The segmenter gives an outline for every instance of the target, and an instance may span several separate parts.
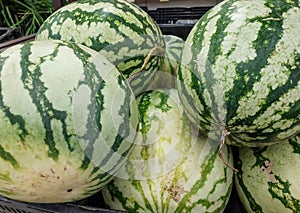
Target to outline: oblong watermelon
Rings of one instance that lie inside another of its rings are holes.
[[[146,92],[138,97],[138,104],[140,115],[140,126],[137,137],[134,141],[135,145],[126,163],[116,174],[112,181],[102,189],[105,202],[111,209],[124,210],[128,212],[153,212],[157,213],[170,212],[222,212],[225,208],[231,192],[233,181],[233,171],[223,163],[223,162],[218,156],[217,148],[214,144],[195,134],[193,127],[189,124],[183,114],[183,110],[176,89],[166,89]],[[232,154],[229,146],[224,146],[224,158],[232,164]]]
[[[164,42],[161,30],[151,16],[135,4],[126,0],[78,0],[61,8],[48,17],[37,32],[36,37],[37,40],[50,39],[56,39],[75,42],[86,46],[98,51],[111,61],[126,78],[131,77],[131,83],[134,90],[140,90],[149,83],[160,65],[160,59],[159,55],[163,52]],[[143,75],[136,79],[131,75],[144,69]]]
[[[82,45],[55,40],[47,40],[43,41],[33,41],[11,47],[0,54],[0,184],[0,194],[13,199],[22,201],[50,203],[67,202],[82,199],[97,192],[108,182],[124,161],[126,156],[132,148],[132,141],[135,135],[138,122],[138,114],[134,95],[126,80],[110,62],[95,51]]]
[[[243,147],[238,149],[238,155],[236,161],[236,167],[239,171],[235,178],[236,187],[239,197],[247,212],[283,212],[287,213],[298,212],[300,211],[300,195],[299,193],[300,185],[299,181],[300,177],[300,172],[299,168],[300,164],[300,136],[296,136],[280,143],[268,146],[256,148]]]
[[[249,1],[237,0],[225,0],[208,11],[198,22],[191,31],[185,43],[178,75],[178,84],[180,97],[185,107],[190,120],[204,133],[211,133],[213,138],[220,138],[224,136],[229,139],[227,143],[244,146],[258,146],[279,142],[296,135],[300,132],[300,32],[300,1],[276,0],[253,0]]]

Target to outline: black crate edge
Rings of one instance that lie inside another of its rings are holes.
[[[71,203],[46,204],[42,203],[29,203],[17,201],[6,198],[2,196],[0,196],[0,212],[7,213],[56,213],[61,212],[72,213],[72,212],[76,213],[80,212],[81,213],[89,213],[91,212],[96,213],[94,212],[101,213],[99,212],[106,213],[125,213],[122,211],[118,211],[96,207],[79,205]]]

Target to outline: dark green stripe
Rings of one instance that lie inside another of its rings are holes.
[[[96,193],[111,181],[113,177],[112,175],[106,172],[102,172],[104,173],[100,173],[93,178],[92,179],[88,179],[88,181],[90,184],[86,189],[85,192],[85,194],[92,194]],[[91,184],[92,182],[94,184]]]
[[[87,143],[87,146],[83,145],[83,147],[86,147],[84,151],[85,155],[86,155],[81,168],[86,168],[90,161],[96,163],[92,161],[94,153],[94,146],[98,139],[99,135],[102,130],[102,119],[101,115],[103,110],[109,110],[104,108],[104,96],[103,91],[107,83],[101,77],[99,72],[96,68],[94,64],[89,62],[88,58],[80,51],[74,52],[78,57],[83,59],[83,63],[84,71],[83,69],[84,78],[79,83],[78,87],[85,85],[89,87],[91,92],[90,99],[90,103],[88,106],[88,115],[86,123],[86,133],[79,138],[82,143]]]
[[[241,153],[240,151],[236,150],[237,151],[236,162],[236,169],[238,169],[238,173],[236,174],[237,182],[237,183],[241,189],[244,196],[247,200],[249,203],[249,205],[253,212],[259,213],[263,213],[263,211],[261,207],[256,201],[254,197],[252,195],[248,190],[247,187],[244,182],[243,177],[244,173],[242,169],[242,161],[239,156]]]
[[[92,180],[93,181],[98,181],[98,185],[100,183],[105,183],[110,179],[112,178],[112,174],[113,176],[116,172],[116,166],[120,166],[120,165],[125,163],[123,158],[119,158],[115,165],[112,165],[110,169],[101,173],[96,175]],[[91,176],[97,172],[101,169],[103,170],[102,166],[103,167],[107,166],[108,163],[109,165],[109,160],[114,152],[113,151],[107,155],[101,162],[100,165],[95,165],[90,175]],[[94,164],[88,156],[85,156],[85,158],[81,167],[81,169],[85,170],[88,166],[89,162],[90,163]],[[128,155],[132,149],[132,146],[130,146],[122,153],[124,157]]]
[[[142,66],[142,64],[139,65],[141,66],[133,66],[128,69],[127,68],[128,73],[131,73],[130,80],[130,85],[135,95],[137,96],[144,92],[148,90],[149,83],[150,83],[154,80],[160,65],[159,66],[159,62],[156,57],[152,57],[151,59],[144,70],[141,72],[134,74],[132,74],[136,71],[139,71]]]
[[[254,83],[260,81],[260,73],[262,68],[268,64],[268,60],[273,53],[283,33],[283,18],[282,20],[283,13],[287,12],[291,5],[288,7],[282,5],[284,4],[277,5],[280,1],[272,1],[268,5],[272,11],[268,16],[274,18],[278,18],[281,20],[266,20],[267,17],[257,17],[247,21],[252,22],[260,22],[262,25],[258,33],[257,39],[253,43],[254,48],[256,51],[257,57],[254,59],[247,62],[242,62],[236,65],[237,69],[240,74],[238,78],[234,82],[234,88],[225,95],[228,97],[226,104],[228,109],[227,119],[229,123],[232,118],[237,116],[238,101],[245,96],[247,92],[253,89]],[[237,125],[251,125],[270,105],[273,101],[278,100],[280,96],[286,92],[286,87],[284,88],[281,87],[276,90],[271,92],[268,96],[264,104],[260,106],[261,110],[255,115],[246,119],[237,121]],[[244,76],[247,76],[248,80],[245,80]],[[235,125],[234,123],[229,125]]]
[[[300,202],[299,198],[297,198],[293,197],[291,191],[290,192],[290,187],[291,185],[289,181],[283,181],[279,176],[275,175],[275,177],[278,182],[276,183],[268,182],[269,187],[268,190],[271,195],[272,198],[275,199],[279,200],[287,209],[291,209],[294,212],[299,212],[300,210]]]
[[[130,201],[133,202],[133,206],[131,203],[129,207],[127,204],[128,198],[124,196],[121,190],[115,185],[114,180],[107,185],[107,189],[109,192],[111,197],[107,199],[111,199],[113,201],[116,199],[118,199],[122,205],[125,211],[132,212],[138,212],[139,210],[144,211],[146,210],[137,202],[133,200]],[[153,213],[155,212],[151,211],[149,212],[153,212]],[[113,208],[113,206],[110,207]],[[131,207],[132,206],[134,207]]]
[[[13,167],[15,169],[21,168],[20,167],[18,163],[14,157],[15,156],[13,156],[8,152],[6,152],[4,148],[0,145],[0,158],[1,158],[6,161],[10,162],[10,163]]]
[[[183,102],[185,98],[186,100],[184,104],[188,104],[188,107],[192,108],[190,109],[192,110],[186,110],[185,113],[189,115],[190,118],[196,118],[200,116],[205,122],[205,124],[210,125],[210,121],[211,117],[210,109],[206,103],[202,95],[204,91],[204,86],[200,80],[199,82],[199,78],[196,74],[196,72],[193,72],[191,67],[188,65],[181,64],[179,67],[178,72],[178,76],[177,85],[180,89],[179,96],[182,100]],[[191,76],[191,80],[190,85],[187,85],[183,77],[183,73],[189,73]],[[198,99],[200,103],[203,107],[203,111],[199,111],[195,104],[190,104],[195,102],[194,98]],[[200,123],[199,119],[194,122],[195,126],[196,124],[200,128],[205,128],[204,123]],[[190,92],[188,86],[197,93],[197,97],[193,97],[193,96],[189,94]]]
[[[80,167],[80,169],[85,170],[86,170],[91,162],[91,158],[89,156],[85,155],[84,156],[84,157],[82,161],[82,163]]]
[[[122,143],[128,143],[128,146],[130,142],[124,141],[124,138],[122,137],[118,134],[115,138],[113,145],[110,148],[109,152],[101,161],[99,165],[100,168],[109,164],[110,164],[110,159],[116,152],[119,156],[120,153],[119,148],[120,147]],[[125,150],[122,150],[121,156],[123,157],[126,157],[132,148],[134,144],[132,142],[129,147]],[[111,165],[113,170],[116,165]],[[122,158],[120,157],[118,161],[122,161]]]
[[[25,121],[21,115],[16,115],[11,112],[9,107],[5,106],[4,104],[2,90],[2,83],[0,80],[0,108],[4,113],[6,118],[8,118],[12,126],[13,125],[17,125],[19,130],[19,137],[21,141],[24,141],[26,136],[29,134],[25,126],[26,126],[26,122]],[[9,57],[0,57],[0,78],[1,76],[3,71],[3,66],[5,62]]]
[[[217,120],[211,120],[211,122],[216,123],[223,126],[226,122],[226,120],[219,120],[219,112],[218,108],[221,107],[229,109],[228,111],[227,118],[228,119],[232,109],[227,107],[231,107],[228,105],[219,106],[219,104],[214,104],[218,102],[214,96],[214,92],[215,88],[212,88],[219,83],[214,78],[212,67],[217,61],[219,56],[223,54],[222,45],[227,34],[226,29],[232,21],[228,14],[235,13],[233,12],[237,9],[231,5],[235,1],[229,1],[221,5],[222,9],[216,14],[221,17],[216,21],[216,32],[211,36],[209,49],[207,61],[204,63],[206,64],[204,73],[206,88],[210,96],[211,102],[214,103],[209,107],[211,107],[210,112],[212,114],[212,118]],[[231,101],[234,101],[234,95],[229,96]],[[196,53],[198,51],[195,49]],[[224,97],[225,99],[225,94]],[[216,97],[219,98],[221,97]]]
[[[133,128],[137,128],[136,126],[132,126],[131,120],[132,122],[131,116],[137,116],[131,112],[130,106],[132,103],[132,92],[128,86],[125,82],[124,78],[120,74],[118,77],[118,84],[120,87],[125,93],[124,97],[125,97],[123,104],[122,103],[121,108],[118,112],[118,113],[123,119],[123,123],[120,124],[118,130],[117,134],[115,137],[113,145],[110,147],[110,151],[109,152],[101,162],[99,167],[106,166],[113,154],[117,153],[122,155],[122,157],[126,157],[130,151],[132,149],[133,145],[132,141],[123,141],[129,137],[131,132],[130,129]],[[128,146],[126,150],[122,150],[122,153],[120,153],[119,149],[122,144],[123,143],[128,143]]]
[[[93,84],[95,77],[100,78],[97,73],[92,73],[88,70],[86,70],[86,78],[84,83],[88,85],[91,89],[92,93],[97,93],[97,95],[91,95],[91,98],[96,97],[92,102],[90,106],[89,120],[94,122],[87,122],[88,133],[82,137],[88,141],[88,146],[85,150],[86,157],[85,155],[81,168],[86,169],[90,163],[97,163],[96,167],[101,168],[109,164],[109,159],[116,153],[121,154],[118,152],[120,145],[124,142],[124,138],[128,137],[130,133],[130,128],[132,124],[130,122],[131,112],[128,104],[131,103],[131,96],[132,98],[131,90],[125,84],[124,78],[120,74],[118,77],[118,85],[126,92],[124,102],[126,105],[122,104],[122,109],[118,112],[124,119],[118,130],[118,133],[115,137],[114,143],[110,148],[109,153],[99,162],[93,162],[93,155],[97,154],[97,152],[94,153],[94,146],[97,141],[98,136],[102,129],[101,118],[101,114],[102,110],[109,110],[104,108],[104,96],[102,93],[105,86],[105,82],[101,79],[98,87],[95,87]],[[96,176],[93,180],[99,179],[103,182],[111,177],[111,176],[115,171],[115,165],[111,165],[112,168]],[[122,155],[123,157],[127,156],[131,149],[133,144],[128,144],[127,150],[122,150]],[[123,159],[121,157],[116,164],[122,163]],[[97,125],[93,125],[95,121]],[[95,171],[99,169],[94,169]]]
[[[4,113],[6,118],[8,118],[12,126],[13,125],[17,125],[19,130],[20,130],[19,134],[18,134],[21,141],[24,141],[26,136],[29,134],[26,128],[26,122],[21,115],[16,115],[12,113],[11,114],[10,108],[7,107],[3,105],[3,98],[1,93],[0,96],[0,109],[1,107]],[[1,81],[0,83],[0,90],[1,88]]]
[[[180,54],[177,53],[181,53],[182,47],[179,47],[175,49],[173,46],[171,51],[170,49],[167,54],[168,58],[170,61],[179,63],[180,61]]]
[[[124,164],[125,163],[124,158],[120,157],[114,166],[113,164],[112,166],[109,170],[103,171],[104,172],[98,174],[91,179],[91,181],[97,181],[101,183],[104,183],[111,179],[115,174],[117,171],[116,166],[120,166]],[[100,167],[103,166],[107,166],[103,164],[103,165],[98,166],[94,167],[91,173],[90,172],[90,176],[92,176],[101,169],[103,170],[104,169]],[[123,157],[128,155],[129,153],[132,149],[132,147],[130,147],[125,151],[124,150],[123,154],[124,152]]]
[[[270,93],[266,100],[266,104],[272,105],[270,104],[273,102],[281,102],[279,98],[289,93],[292,89],[296,89],[298,88],[298,84],[300,80],[300,64],[298,63],[300,60],[300,53],[296,53],[298,54],[295,54],[295,60],[296,62],[293,67],[293,65],[286,65],[288,69],[288,70],[292,71],[288,77],[289,81],[286,82],[286,84],[277,88]],[[289,106],[289,110],[285,112],[281,112],[280,110],[275,111],[276,114],[281,114],[281,116],[285,119],[289,119],[293,121],[293,125],[289,126],[284,127],[286,128],[274,129],[273,134],[275,135],[280,133],[285,130],[288,131],[292,128],[299,126],[300,122],[300,120],[298,117],[300,110],[300,99],[297,100],[299,101],[295,101],[292,105]],[[267,133],[263,133],[264,130],[269,128],[268,127],[260,129],[257,129],[256,132],[263,136],[268,135],[268,131]],[[262,114],[264,109],[267,109],[267,107],[262,106],[261,110],[260,110]],[[274,121],[270,123],[270,126],[276,123],[278,121]],[[294,135],[295,135],[299,132],[295,132]]]
[[[209,158],[201,165],[202,169],[201,178],[196,181],[188,193],[186,193],[178,203],[178,205],[176,209],[175,208],[174,213],[189,212],[191,212],[193,207],[193,205],[188,205],[187,207],[186,203],[190,203],[190,198],[195,194],[201,189],[204,187],[206,182],[209,175],[213,169],[214,168],[214,164],[218,155],[217,156],[217,151],[213,151],[213,152]],[[208,200],[202,200],[200,199],[197,201],[205,206],[211,202],[207,199]]]
[[[268,190],[272,199],[276,199],[280,201],[286,208],[290,209],[294,212],[298,212],[300,209],[300,202],[298,198],[293,197],[290,188],[291,184],[287,181],[282,180],[279,176],[275,175],[276,183],[268,182]],[[245,197],[248,201],[252,210],[255,212],[263,212],[262,208],[257,204],[254,197],[250,193],[247,189],[247,186],[244,184],[242,168],[243,164],[239,156],[237,163],[239,172],[237,176],[239,186],[241,187]],[[261,167],[265,166],[265,162],[270,162],[270,158],[264,157],[264,151],[265,153],[268,149],[267,145],[266,147],[256,148],[251,149],[256,160],[256,162],[252,165],[251,169],[261,168]],[[289,142],[290,145],[297,147],[300,145],[298,144],[294,144],[298,142],[292,138]],[[241,156],[243,155],[243,152],[239,152]]]
[[[151,128],[151,119],[149,116],[149,107],[150,107],[157,101],[152,101],[157,99],[159,101],[158,104],[153,107],[155,107],[163,112],[168,112],[171,108],[171,106],[167,104],[170,95],[165,92],[153,91],[146,91],[148,92],[144,92],[140,97],[139,95],[138,107],[140,118],[140,126],[139,130],[141,133],[143,138],[143,142],[147,142],[147,135],[149,131]]]
[[[232,190],[233,184],[231,184],[228,188],[228,190],[225,195],[221,196],[220,197],[218,200],[218,201],[222,201],[222,203],[217,209],[216,208],[214,212],[217,213],[224,211],[224,210],[226,207],[228,203],[228,201],[230,197]]]
[[[148,35],[146,30],[151,31],[150,35],[151,34],[155,35],[161,31],[158,27],[153,28],[151,27],[157,25],[150,25],[143,15],[136,14],[136,10],[142,10],[135,7],[127,7],[129,6],[119,1],[117,5],[115,1],[100,1],[104,3],[111,3],[116,8],[124,11],[124,16],[120,16],[110,11],[108,11],[106,7],[102,8],[96,8],[96,6],[94,11],[90,12],[85,11],[79,8],[80,4],[88,3],[90,5],[96,5],[99,1],[77,1],[76,3],[79,7],[71,11],[58,11],[52,16],[43,24],[39,30],[38,34],[45,30],[49,31],[49,37],[56,39],[61,39],[61,35],[59,33],[55,34],[50,30],[52,25],[55,24],[61,26],[67,17],[72,19],[77,25],[81,25],[85,22],[89,27],[93,23],[106,23],[110,25],[110,28],[115,29],[118,34],[124,38],[126,38],[129,36],[122,32],[123,31],[118,30],[120,26],[127,26],[138,34],[141,35]],[[105,47],[110,44],[106,42],[100,43],[98,37],[91,37],[92,44],[91,48],[97,51],[99,51]],[[138,22],[138,24],[128,22],[127,18],[126,13],[133,14]],[[152,43],[157,43],[156,39],[152,38]],[[160,38],[158,43],[162,43],[162,38]],[[121,47],[118,42],[115,46]],[[136,48],[135,44],[132,48]],[[101,32],[99,32],[99,33],[101,37]],[[74,39],[71,40],[74,41]]]
[[[22,74],[21,79],[24,85],[24,88],[28,90],[33,102],[35,105],[42,119],[42,121],[45,131],[45,135],[44,142],[49,146],[48,156],[56,160],[58,159],[59,151],[55,146],[56,141],[54,139],[54,135],[51,122],[52,120],[56,120],[60,121],[62,128],[62,132],[63,137],[68,149],[72,152],[74,149],[71,144],[71,138],[75,134],[69,134],[67,128],[68,128],[67,121],[67,112],[59,110],[53,108],[53,104],[49,101],[45,94],[48,89],[40,79],[43,74],[39,64],[35,64],[29,61],[29,57],[31,53],[31,45],[35,43],[27,43],[22,47],[21,51],[22,59],[20,63],[22,68]],[[71,44],[63,43],[57,45],[53,52],[51,56],[52,59],[56,57],[60,47],[62,46],[66,46],[73,50],[74,54],[84,61],[87,61],[90,56],[89,54],[83,52],[76,44]],[[47,56],[41,57],[41,64],[46,60]],[[31,65],[36,68],[32,71],[30,71],[29,68]]]
[[[186,97],[188,103],[195,103],[194,102],[194,98],[198,98],[197,99],[203,107],[203,111],[199,111],[194,104],[189,105],[193,112],[198,112],[198,115],[192,114],[191,113],[191,117],[201,117],[205,123],[201,124],[197,123],[197,125],[204,128],[208,128],[207,126],[211,127],[212,107],[208,106],[204,98],[204,92],[207,86],[203,84],[204,80],[199,76],[199,72],[204,72],[204,70],[199,70],[198,66],[200,62],[198,61],[197,57],[200,51],[203,47],[203,41],[205,40],[204,36],[206,27],[209,22],[208,16],[211,14],[209,10],[205,15],[201,17],[192,30],[193,34],[189,34],[189,35],[185,43],[185,48],[191,48],[192,53],[192,57],[190,63],[185,64],[181,64],[178,70],[178,78],[179,82],[177,81],[181,86],[181,93],[183,93],[179,95]],[[185,79],[183,79],[183,73],[189,73],[191,76],[191,80],[190,85],[185,85]],[[187,87],[190,87],[197,95],[197,97],[192,97],[189,93]],[[212,83],[212,79],[211,77],[207,83]],[[220,30],[223,30],[222,25],[221,23]],[[222,39],[219,37],[220,41],[221,43]],[[209,17],[212,19],[215,17]],[[182,53],[184,55],[184,49]]]
[[[52,26],[55,25],[62,27],[66,19],[66,17],[72,17],[72,21],[73,21],[77,24],[75,25],[80,25],[83,23],[87,23],[85,24],[90,25],[92,21],[101,22],[103,22],[103,17],[99,16],[97,13],[91,12],[92,13],[82,11],[80,8],[78,8],[71,11],[58,11],[56,12],[46,20],[40,28],[37,34],[37,37],[41,32],[46,31],[48,31],[48,38],[60,40],[62,39],[60,32],[60,31],[54,33],[51,29]],[[98,51],[109,45],[109,43],[108,42],[104,42],[100,43],[98,39],[99,38],[90,37],[89,39],[91,40],[92,44],[93,45],[89,45],[91,48]],[[71,37],[70,41],[75,42],[76,37],[76,34],[74,34],[75,37]]]
[[[262,147],[258,147],[252,148],[253,155],[255,156],[256,161],[252,166],[252,168],[258,167],[260,168],[264,165],[266,161],[271,161],[268,158],[264,157],[263,153],[267,150],[268,147],[266,146]]]
[[[114,203],[115,201],[113,200],[117,199],[121,202],[122,206],[126,211],[131,212],[138,212],[140,209],[143,213],[147,209],[154,213],[155,212],[149,202],[146,196],[139,180],[135,180],[134,173],[134,172],[136,168],[133,166],[136,166],[129,161],[125,164],[126,171],[129,173],[126,173],[130,176],[127,178],[129,186],[128,185],[129,192],[129,196],[127,197],[123,194],[119,188],[118,189],[119,183],[115,184],[115,180],[109,183],[107,189],[108,189],[110,194],[111,194],[111,198],[110,198]],[[127,205],[128,198],[130,197],[130,193],[134,191],[134,189],[139,193],[141,194],[142,198],[145,203],[141,204],[133,200],[129,200],[129,205]],[[144,206],[147,205],[146,209],[145,210]]]
[[[147,19],[146,20],[144,15],[137,14],[136,11],[140,11],[144,14],[148,16],[149,20],[152,20],[153,24],[155,21],[143,11],[135,4],[129,3],[125,1],[105,0],[101,0],[101,2],[106,3],[112,4],[115,8],[120,9],[120,10],[130,14],[134,14],[137,19],[138,20],[139,20],[141,25],[143,26],[139,27],[135,24],[130,24],[129,26],[136,31],[142,31],[146,36],[146,29],[147,29],[151,30],[153,34],[156,34],[156,32],[160,32],[159,26],[158,28],[156,25],[155,29],[151,28],[150,27],[148,20]],[[108,12],[104,11],[101,9],[97,10],[97,11],[100,15],[104,14],[113,15],[111,20],[113,21],[116,20],[120,21],[120,22],[119,26],[123,25],[128,26],[129,23],[127,22],[125,13],[124,17],[116,16],[115,14]],[[98,1],[100,0],[92,0],[94,1],[86,0],[82,0],[78,1],[79,4],[83,4],[87,3],[90,5],[95,5],[100,2]],[[88,12],[84,12],[85,14]]]
[[[173,106],[168,105],[168,101],[170,97],[170,95],[165,92],[159,92],[158,95],[159,97],[157,98],[161,101],[156,105],[155,106],[156,108],[160,110],[164,113],[166,113],[173,108],[171,107]]]
[[[55,110],[52,105],[52,104],[47,98],[45,94],[48,88],[45,87],[44,82],[41,81],[40,78],[42,75],[42,71],[39,64],[32,63],[29,58],[31,54],[31,49],[32,43],[25,43],[22,48],[20,53],[22,56],[20,63],[21,69],[22,67],[22,72],[21,79],[24,85],[24,88],[29,91],[29,94],[32,100],[32,101],[40,115],[45,131],[45,135],[44,142],[49,146],[48,156],[56,160],[58,159],[59,151],[56,149],[55,144],[53,131],[51,123],[51,120],[54,119],[60,120],[65,127],[66,113],[61,111]],[[54,57],[57,53],[58,49],[53,52]],[[32,71],[28,68],[32,66],[35,69]]]
[[[102,94],[103,88],[104,88],[106,83],[102,80],[100,80],[100,83],[98,87],[96,86],[99,79],[96,78],[101,78],[96,72],[92,71],[94,69],[91,69],[86,66],[85,71],[85,82],[84,84],[88,85],[91,90],[91,97],[90,95],[91,103],[88,107],[89,114],[87,119],[86,126],[87,132],[80,138],[84,140],[83,141],[87,142],[87,145],[84,151],[85,155],[90,159],[93,159],[94,150],[94,146],[98,139],[99,135],[102,130],[102,119],[101,115],[103,110],[109,110],[104,108],[104,95]],[[87,65],[90,67],[91,65],[92,64]]]
[[[148,53],[146,54],[128,55],[124,55],[123,58],[119,59],[120,60],[113,61],[113,63],[118,69],[126,78],[130,77],[133,73],[135,73],[141,69],[143,65]],[[157,68],[159,64],[161,59],[155,55],[150,58],[145,68],[142,72],[143,76],[147,76],[147,75],[151,76],[155,75],[156,68]],[[115,46],[118,50],[114,51],[117,56],[118,56],[120,47],[124,46],[124,44],[120,44],[120,46],[116,44],[117,45],[111,45],[104,49],[110,51],[114,49]],[[129,47],[134,49],[139,47],[134,47],[129,44]],[[150,51],[149,47],[145,47],[145,49]],[[141,81],[149,80],[150,79],[146,78],[144,78],[146,79]],[[137,78],[141,78],[140,74]],[[130,80],[134,81],[134,78]],[[133,83],[131,84],[135,86],[135,84]],[[126,66],[129,64],[131,66]],[[126,69],[123,68],[125,67]]]
[[[129,80],[131,85],[135,86],[134,83],[135,76],[133,75],[132,75],[134,70],[138,71],[139,70],[140,70],[143,65],[146,55],[140,55],[138,56],[132,56],[128,58],[130,59],[125,58],[118,60],[115,61],[114,64],[118,69],[126,78],[131,77],[133,78]],[[122,67],[124,63],[126,68],[126,64],[131,64],[129,69],[126,69],[122,68]],[[149,63],[153,63],[153,59],[150,60]],[[115,53],[118,54],[118,51]],[[138,78],[141,78],[139,75]],[[139,72],[138,74],[140,74]]]
[[[139,97],[138,108],[140,116],[140,128],[139,130],[142,134],[144,139],[143,140],[143,141],[147,141],[145,137],[146,137],[146,135],[151,128],[151,123],[148,116],[147,115],[148,110],[152,103],[151,102],[151,91],[148,91],[144,93]]]
[[[144,191],[140,180],[131,180],[130,183],[140,194],[141,195],[144,202],[145,208],[146,208],[148,212],[155,213],[158,211],[156,210],[154,210],[151,205],[151,204],[148,199],[146,193],[145,195],[145,191]],[[150,181],[152,180],[147,180]]]
[[[275,179],[279,182],[277,183],[268,182],[269,188],[268,190],[273,198],[278,199],[285,207],[290,209],[294,212],[299,212],[300,210],[300,202],[298,198],[293,197],[290,188],[291,185],[288,180],[286,181],[282,180],[279,176],[275,175]],[[292,155],[296,154],[300,154],[300,150],[299,141],[300,137],[299,136],[291,138],[288,142],[289,144],[293,149],[293,153],[291,153]]]
[[[179,88],[180,92],[179,91],[179,96],[181,100],[181,101],[185,101],[182,99],[187,99],[186,102],[188,102],[183,104],[191,103],[194,103],[194,100],[192,96],[190,94],[189,96],[189,91],[185,82],[184,83],[183,73],[186,73],[190,71],[187,67],[181,64],[179,65],[177,76],[176,87]],[[193,112],[198,112],[198,110],[195,106],[194,104],[189,104],[189,107],[191,107]],[[198,115],[192,114],[191,113],[191,117],[197,116]],[[187,110],[186,113],[189,113]],[[193,75],[192,71],[191,74],[192,75]]]
[[[112,51],[118,55],[120,48],[124,47],[129,47],[129,50],[136,49],[140,52],[140,50],[150,50],[154,47],[159,46],[164,46],[163,37],[159,27],[156,25],[155,21],[142,10],[134,5],[124,1],[101,1],[103,3],[109,3],[118,9],[124,11],[124,16],[115,14],[105,6],[102,8],[95,8],[91,13],[77,8],[71,11],[58,11],[54,14],[42,25],[37,34],[38,35],[45,30],[49,33],[48,37],[52,39],[62,39],[59,30],[56,34],[50,30],[52,25],[62,26],[64,21],[68,18],[72,17],[72,19],[78,26],[85,22],[89,27],[91,23],[107,23],[111,29],[115,29],[117,34],[126,40],[114,41],[117,43],[112,44],[106,41],[99,41],[99,36],[104,38],[101,31],[97,34],[89,38],[93,45],[82,43],[97,51],[103,50]],[[132,61],[137,60],[134,55],[128,53],[120,60],[112,61],[123,74],[127,77],[141,68],[146,56],[143,54],[140,66],[136,68],[132,67],[131,66]],[[134,32],[134,35],[127,35],[126,32],[119,30],[120,26],[126,26]],[[91,5],[91,9],[96,4],[100,2],[98,1],[79,1],[75,3],[79,5],[85,3]],[[137,23],[130,23],[127,19],[126,13],[133,14],[136,18]],[[155,60],[151,59],[150,68],[156,67],[158,58],[154,56]],[[144,38],[143,45],[135,43],[136,39],[140,40],[141,36]],[[126,61],[127,65],[123,67],[118,65]],[[142,11],[142,15],[136,13],[137,10]],[[77,35],[69,41],[75,41]],[[152,25],[146,20],[152,20]],[[149,18],[145,19],[145,14]],[[129,8],[128,4],[133,5]],[[123,58],[127,56],[129,59]],[[149,47],[149,40],[151,44]],[[140,38],[137,38],[138,34]]]
[[[180,48],[178,47],[180,46],[184,43],[184,39],[183,41],[182,39],[178,37],[171,36],[165,35],[167,36],[164,36],[165,43],[167,48],[170,47],[170,49],[176,48]]]
[[[295,136],[297,137],[294,137],[290,139],[289,138],[289,143],[292,147],[293,149],[293,153],[291,154],[295,153],[296,154],[300,154],[300,136]]]

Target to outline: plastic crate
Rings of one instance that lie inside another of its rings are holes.
[[[78,202],[82,202],[86,204],[74,203],[68,203],[50,204],[28,203],[16,201],[0,196],[0,213],[127,213],[123,211],[119,211],[108,209],[104,207],[103,199],[100,193],[93,195],[85,200]],[[231,196],[224,213],[246,213],[246,212],[239,200],[237,195],[235,189],[233,189]]]
[[[122,211],[116,211],[108,209],[102,208],[86,205],[81,205],[73,203],[50,204],[28,203],[16,201],[0,196],[0,212],[3,213],[65,213],[79,213],[77,212],[84,213],[92,213],[90,212],[97,213],[125,213]]]
[[[183,39],[183,40],[187,40],[186,39],[191,29],[193,28],[194,24],[159,24],[160,27],[163,34],[168,35],[174,35],[179,37]]]

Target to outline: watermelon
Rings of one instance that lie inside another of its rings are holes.
[[[69,41],[82,44],[95,50],[102,54],[117,67],[120,72],[127,78],[131,77],[131,84],[133,89],[138,93],[149,83],[160,65],[160,59],[159,55],[163,53],[164,43],[162,32],[151,16],[135,4],[126,0],[78,0],[61,8],[48,17],[37,32],[36,37],[37,40],[54,39]],[[143,76],[135,77],[132,75],[137,73],[143,71]]]
[[[32,41],[10,47],[0,54],[0,190],[0,194],[9,198],[21,201],[42,203],[54,203],[80,200],[98,192],[112,177],[124,162],[133,147],[132,141],[135,136],[138,123],[138,113],[134,95],[127,81],[109,61],[97,52],[82,45],[56,40],[46,40],[42,41]]]
[[[300,187],[299,183],[300,175],[299,167],[300,165],[300,136],[298,135],[289,139],[276,144],[263,147],[242,147],[238,148],[238,154],[236,160],[236,166],[239,170],[239,172],[235,178],[236,187],[238,195],[247,212],[272,212],[276,213],[281,212],[287,213],[291,212],[300,212],[300,195],[299,191]]]
[[[176,89],[159,89],[161,90],[149,91],[144,93],[138,97],[138,106],[140,114],[140,127],[134,142],[135,144],[133,150],[129,155],[126,163],[116,174],[112,181],[103,188],[102,192],[106,205],[111,209],[120,210],[124,210],[128,212],[153,212],[157,213],[164,212],[222,212],[226,207],[231,191],[233,183],[233,171],[222,162],[218,155],[217,147],[213,143],[206,141],[206,137],[198,137],[195,130],[186,119]],[[225,158],[228,162],[233,163],[231,151],[229,146],[225,146],[223,151]]]
[[[152,89],[163,88],[176,88],[176,80],[177,72],[180,61],[181,54],[184,44],[184,40],[181,38],[177,36],[173,35],[164,35],[165,49],[164,55],[162,57],[162,62],[159,70],[154,77],[153,81],[149,84],[148,90]]]
[[[163,59],[161,70],[175,76],[177,75],[177,71],[180,61],[180,59],[183,47],[185,43],[185,41],[181,38],[177,36],[173,35],[164,35],[165,47],[165,53]]]
[[[280,0],[224,0],[206,13],[195,25],[190,32],[184,46],[177,80],[180,98],[185,108],[188,117],[199,129],[204,134],[208,134],[213,140],[224,141],[229,144],[240,146],[249,146],[253,147],[267,145],[280,142],[300,133],[300,39],[300,1]]]

